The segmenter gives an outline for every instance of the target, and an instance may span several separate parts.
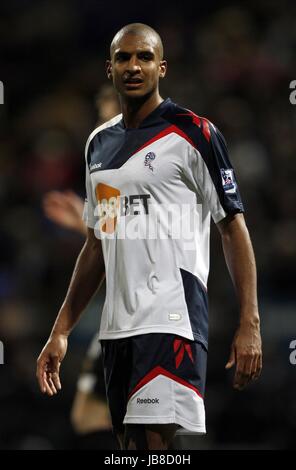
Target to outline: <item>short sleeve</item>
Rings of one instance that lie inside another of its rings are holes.
[[[95,199],[94,198],[94,194],[91,181],[90,174],[88,166],[87,158],[86,157],[85,176],[85,180],[86,196],[85,200],[83,213],[82,218],[86,225],[89,227],[94,229],[97,221],[97,218],[95,217],[96,203]]]
[[[244,212],[244,209],[240,194],[234,169],[229,158],[227,146],[224,138],[220,131],[211,123],[203,118],[202,121],[202,129],[194,147],[190,146],[188,155],[186,172],[194,186],[202,202],[207,204],[215,223],[217,223],[229,214]]]

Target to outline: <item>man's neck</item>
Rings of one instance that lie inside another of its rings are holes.
[[[142,99],[134,100],[126,100],[123,98],[121,98],[121,107],[124,121],[126,128],[138,128],[143,120],[160,105],[164,101],[161,97],[158,92],[152,95],[148,98],[146,97]]]

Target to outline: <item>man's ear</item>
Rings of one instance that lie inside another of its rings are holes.
[[[106,70],[107,76],[109,80],[112,80],[112,64],[111,60],[106,60]]]
[[[160,64],[159,66],[160,70],[160,74],[159,76],[160,78],[164,78],[166,74],[167,68],[167,61],[163,60],[161,62],[160,60]]]

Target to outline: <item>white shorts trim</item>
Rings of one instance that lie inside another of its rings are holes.
[[[159,375],[139,389],[128,401],[127,410],[124,420],[124,424],[138,424],[142,423],[151,424],[169,424],[174,423],[186,430],[202,434],[206,434],[205,419],[205,411],[203,399],[192,389],[170,378],[163,375]]]

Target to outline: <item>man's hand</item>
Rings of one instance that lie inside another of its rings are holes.
[[[59,374],[60,365],[67,351],[67,337],[63,335],[58,335],[50,337],[39,356],[37,362],[37,369],[36,374],[39,384],[40,390],[50,396],[55,395],[61,388],[61,384]]]
[[[235,334],[231,349],[230,357],[225,367],[228,370],[236,364],[236,369],[233,382],[233,387],[238,390],[242,390],[249,382],[258,378],[261,372],[262,366],[262,358],[261,339],[259,326],[247,324],[240,325]]]
[[[49,191],[44,197],[42,202],[44,211],[48,218],[57,224],[68,229],[71,229],[83,234],[86,235],[86,227],[82,219],[83,208],[84,206],[82,199],[73,192],[69,191],[62,192],[58,191]]]

